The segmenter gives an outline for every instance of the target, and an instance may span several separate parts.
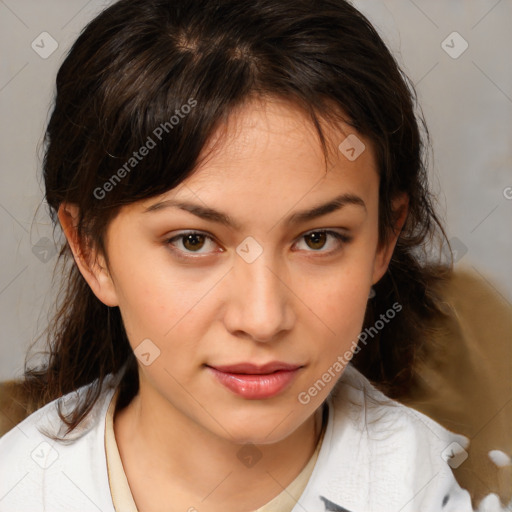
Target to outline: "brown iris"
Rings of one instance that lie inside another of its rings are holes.
[[[194,234],[183,235],[183,245],[187,250],[194,251],[201,249],[204,245],[206,237],[205,235],[199,234],[194,233]]]
[[[327,233],[323,232],[313,232],[305,236],[305,239],[308,246],[313,249],[322,249],[326,242]]]

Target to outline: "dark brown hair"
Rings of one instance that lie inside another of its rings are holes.
[[[425,247],[444,232],[434,212],[427,186],[425,143],[429,135],[417,110],[414,89],[367,18],[344,0],[121,0],[103,11],[81,33],[58,72],[55,105],[47,128],[44,173],[46,196],[54,223],[59,206],[65,201],[76,204],[80,210],[78,229],[80,239],[104,251],[103,238],[108,224],[123,205],[166,192],[191,175],[198,164],[201,151],[214,132],[225,123],[231,113],[252,97],[278,97],[302,108],[316,129],[326,156],[327,146],[319,120],[345,121],[372,142],[380,174],[379,236],[382,243],[393,229],[395,216],[390,203],[401,191],[409,195],[409,212],[386,276],[376,285],[376,298],[370,299],[364,324],[367,329],[396,302],[404,309],[392,322],[388,322],[352,360],[356,367],[391,396],[400,396],[414,378],[414,361],[425,339],[422,325],[441,314],[434,290],[444,270],[426,262]],[[25,385],[37,407],[92,382],[85,400],[70,415],[62,418],[72,431],[95,404],[106,376],[124,369],[121,404],[127,404],[138,391],[137,364],[126,335],[118,308],[107,307],[95,297],[72,259],[69,247],[65,241],[59,256],[64,273],[62,294],[54,320],[48,330],[48,352],[45,364],[31,369],[26,364]],[[119,171],[150,138],[155,139],[155,128],[164,126],[154,148],[128,172]],[[169,121],[179,114],[179,123]]]

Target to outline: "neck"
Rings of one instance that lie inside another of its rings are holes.
[[[115,435],[122,461],[132,493],[139,509],[147,510],[158,509],[157,503],[181,502],[189,508],[191,503],[201,504],[200,510],[253,510],[263,505],[279,494],[298,476],[313,454],[322,432],[322,407],[292,433],[283,439],[271,444],[258,444],[234,442],[229,436],[219,437],[185,415],[181,414],[165,399],[141,388],[138,395],[122,410],[117,413],[114,420]],[[144,491],[150,484],[152,489],[150,498]]]

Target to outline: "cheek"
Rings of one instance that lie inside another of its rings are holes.
[[[368,279],[367,272],[360,273],[350,272],[338,279],[326,282],[322,293],[315,297],[314,312],[322,321],[310,316],[308,338],[310,361],[309,368],[299,385],[298,401],[303,405],[310,403],[318,406],[336,384],[346,366],[350,361],[358,343],[358,339],[363,323],[368,297],[366,285]]]
[[[153,250],[144,255],[135,252],[119,261],[116,273],[116,288],[118,295],[119,305],[127,333],[133,347],[143,339],[148,338],[153,339],[163,348],[170,338],[175,337],[185,325],[192,331],[200,328],[197,318],[197,314],[208,315],[207,307],[215,291],[215,284],[219,280],[218,275],[172,265],[165,250]]]
[[[352,339],[359,333],[363,323],[368,297],[366,276],[351,275],[335,286],[331,285],[330,293],[326,294],[322,299],[318,298],[317,303],[323,303],[323,316],[327,324],[335,334],[336,343],[345,342]]]
[[[327,359],[334,359],[348,349],[353,349],[363,326],[364,318],[368,300],[368,292],[371,285],[372,269],[372,258],[369,252],[359,251],[354,251],[344,264],[319,279],[310,281],[310,289],[313,290],[307,302],[311,307],[313,315],[309,314],[311,329],[316,331],[315,337],[323,346],[322,350],[318,350],[318,356],[325,363]],[[305,288],[302,293],[307,293]]]
[[[158,251],[144,250],[144,244],[133,241],[133,237],[129,238],[125,237],[124,244],[116,244],[114,239],[110,253],[110,261],[114,283],[121,313],[128,336],[132,345],[139,343],[139,339],[150,338],[163,329],[164,324],[172,320],[166,318],[169,312],[175,310],[179,304],[174,291],[177,287],[177,283],[170,281],[167,267]]]

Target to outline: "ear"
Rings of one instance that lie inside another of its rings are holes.
[[[380,280],[387,270],[399,236],[407,217],[409,200],[407,193],[402,193],[392,201],[392,209],[396,219],[392,230],[388,235],[387,240],[380,244],[375,257],[372,285],[376,283]]]
[[[67,203],[61,203],[58,212],[58,217],[62,228],[72,252],[76,263],[82,275],[89,285],[91,289],[98,299],[106,305],[110,307],[117,306],[118,302],[115,287],[109,271],[107,265],[105,257],[86,240],[80,240],[78,236],[77,229],[79,210],[75,204]]]

